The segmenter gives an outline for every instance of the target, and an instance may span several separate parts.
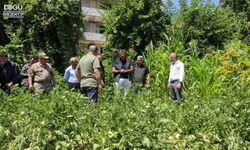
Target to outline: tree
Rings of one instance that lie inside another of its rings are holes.
[[[250,1],[248,0],[220,0],[220,2],[224,7],[228,7],[228,6],[232,8],[234,11],[239,12],[243,12],[247,14],[248,21],[250,21]]]
[[[241,39],[243,35],[242,36],[241,32],[244,27],[244,18],[237,15],[230,9],[226,8],[222,8],[218,6],[214,6],[211,2],[203,0],[193,0],[190,6],[187,6],[185,0],[182,0],[180,4],[181,4],[181,8],[179,16],[175,22],[174,26],[175,26],[176,30],[182,30],[182,42],[187,46],[194,45],[205,54],[210,49],[219,48],[223,49],[225,43],[233,39]]]
[[[105,13],[104,22],[105,32],[104,32],[107,41],[106,46],[117,48],[126,49],[133,48],[136,52],[141,53],[143,52],[145,48],[150,42],[156,43],[162,39],[162,34],[165,30],[165,25],[170,23],[170,18],[164,13],[164,9],[163,4],[161,0],[117,0],[113,1],[111,9]]]
[[[27,0],[23,1],[19,0],[20,4],[24,5],[25,14],[24,18],[19,20],[15,19],[11,19],[7,20],[6,26],[8,26],[8,31],[6,28],[5,33],[10,35],[13,34],[18,38],[19,38],[23,48],[22,49],[24,53],[29,54],[34,48],[36,52],[42,50],[46,52],[51,57],[54,64],[59,71],[63,71],[65,67],[68,63],[69,58],[77,54],[77,48],[79,39],[82,38],[84,28],[83,19],[81,8],[81,0],[37,0],[31,1]]]
[[[244,13],[247,19],[245,23],[245,28],[243,28],[241,33],[245,36],[244,37],[242,40],[247,44],[250,45],[250,1],[248,0],[220,0],[220,3],[225,7],[229,7],[233,9],[237,14],[242,15],[242,12],[244,16]]]

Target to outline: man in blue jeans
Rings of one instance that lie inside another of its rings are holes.
[[[176,53],[171,53],[170,55],[170,59],[172,63],[170,66],[170,72],[168,82],[168,88],[170,89],[172,98],[177,102],[181,102],[182,97],[181,93],[182,85],[183,87],[184,71],[184,65],[180,60],[179,62],[178,57]]]
[[[131,85],[131,83],[129,79],[131,74],[132,72],[133,74],[133,67],[130,61],[126,56],[126,51],[122,50],[120,50],[119,53],[119,58],[113,63],[112,68],[112,72],[114,73],[115,83],[117,89],[121,89],[123,90],[125,94],[127,94]]]
[[[102,89],[101,77],[100,70],[100,63],[97,57],[96,57],[98,53],[98,48],[94,45],[90,45],[89,48],[89,52],[81,58],[77,66],[76,71],[76,75],[79,81],[80,81],[81,93],[89,98],[92,102],[97,103],[98,99],[98,91],[99,93]]]

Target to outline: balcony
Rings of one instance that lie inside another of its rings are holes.
[[[96,22],[102,22],[102,16],[101,11],[103,11],[95,8],[86,7],[82,7],[82,13],[85,17],[85,20]]]
[[[105,39],[102,34],[97,33],[85,32],[84,35],[84,40],[91,41],[97,41],[102,43],[105,42]]]

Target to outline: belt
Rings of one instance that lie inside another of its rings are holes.
[[[179,79],[175,79],[175,80],[170,81],[170,83],[179,82]]]
[[[47,80],[43,81],[35,81],[33,82],[41,84],[46,83],[50,83],[50,81],[45,81]]]

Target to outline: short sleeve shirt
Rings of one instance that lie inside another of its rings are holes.
[[[52,69],[52,68],[48,63],[43,65],[39,62],[38,62],[34,64],[30,67],[30,68],[28,72],[28,74],[34,78],[34,82],[50,82],[52,79],[52,74],[53,76]]]
[[[119,59],[118,59],[113,63],[112,67],[114,67],[114,68],[119,70],[122,69],[128,70],[129,69],[133,66],[132,65],[130,61],[130,60],[127,59],[126,62],[123,62]],[[116,76],[120,75],[119,78],[129,78],[130,73],[115,73],[114,75],[116,78]]]
[[[97,87],[97,81],[95,76],[94,69],[100,69],[100,63],[97,57],[93,55],[89,54],[85,54],[80,60],[77,67],[77,70],[81,71],[80,72],[81,79],[80,84],[81,87]]]
[[[148,73],[149,75],[149,70],[147,66],[145,65],[138,66],[136,63],[134,66],[134,68],[133,81],[138,82],[145,83],[146,81],[146,77]]]

